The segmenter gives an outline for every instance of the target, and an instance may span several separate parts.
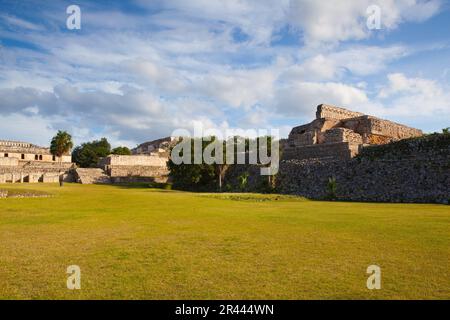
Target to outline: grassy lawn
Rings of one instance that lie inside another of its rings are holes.
[[[282,196],[224,195],[209,195],[151,189],[110,186],[67,184],[62,188],[55,185],[7,185],[8,189],[33,189],[54,195],[46,198],[0,198],[0,299],[104,299],[345,299],[427,299],[431,298],[450,299],[450,207],[442,205],[390,204],[317,202]],[[380,265],[382,273],[382,290],[367,290],[367,267],[373,264]],[[66,285],[66,267],[74,264],[81,267],[81,290],[67,290]]]

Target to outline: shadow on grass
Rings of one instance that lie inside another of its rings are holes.
[[[53,196],[53,194],[39,190],[29,189],[25,189],[3,188],[4,187],[0,188],[0,198],[32,198],[49,197]]]
[[[134,182],[132,183],[118,183],[110,184],[110,186],[116,187],[122,189],[146,189],[150,190],[154,192],[185,192],[181,190],[173,190],[172,188],[172,184],[168,183],[148,182]]]
[[[288,202],[309,201],[306,198],[298,196],[277,194],[270,194],[248,193],[219,193],[213,194],[209,193],[207,194],[200,195],[200,196],[208,198],[237,201],[254,202],[264,202],[283,201],[283,202],[290,201]]]

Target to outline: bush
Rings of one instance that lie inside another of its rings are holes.
[[[265,177],[264,175],[261,180],[259,182],[256,188],[256,191],[260,193],[271,193],[273,192],[273,188],[271,184],[267,181],[269,180],[264,179]]]
[[[241,191],[245,191],[247,187],[248,183],[249,172],[245,172],[239,176],[238,177],[239,187]]]
[[[147,185],[149,186],[147,187],[160,189],[167,190],[172,190],[172,184],[170,183],[163,183],[153,182]]]
[[[335,177],[331,177],[328,179],[327,188],[327,199],[331,200],[335,200],[336,198],[336,194],[337,186],[336,179]]]

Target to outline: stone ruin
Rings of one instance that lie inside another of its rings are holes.
[[[122,183],[145,182],[157,182],[162,183],[167,182],[169,173],[166,163],[169,159],[170,148],[178,142],[178,138],[172,137],[163,138],[143,143],[132,149],[132,155],[110,155],[99,160],[96,168],[78,168],[74,170],[75,181],[83,184],[100,183]]]
[[[169,159],[168,157],[158,154],[152,154],[150,155],[112,155],[100,160],[98,166],[103,169],[106,174],[110,177],[112,183],[144,182],[166,182],[169,174],[166,163]]]
[[[413,128],[390,121],[381,119],[358,112],[350,111],[346,109],[324,104],[317,106],[316,119],[307,124],[292,128],[288,138],[284,143],[283,154],[283,160],[296,159],[310,159],[315,158],[324,160],[327,159],[333,160],[340,159],[344,160],[352,158],[357,155],[364,146],[384,144],[395,141],[407,138],[422,136],[423,134],[421,130]]]
[[[170,148],[178,142],[180,138],[170,136],[163,138],[159,139],[142,143],[135,148],[131,150],[132,155],[156,155],[162,157],[168,157],[169,155]]]
[[[41,147],[30,143],[17,141],[0,140],[0,183],[21,183],[26,182],[30,183],[45,182],[58,182],[62,174],[67,182],[70,179],[68,172],[73,166],[70,155],[64,155],[60,158],[52,155],[49,148]]]
[[[120,183],[151,182],[166,182],[169,174],[166,164],[169,158],[158,154],[144,154],[142,155],[110,155],[99,160],[96,168],[76,168],[73,172],[75,177],[75,181],[84,184],[88,184],[97,183],[101,184]]]

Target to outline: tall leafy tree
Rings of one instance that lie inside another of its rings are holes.
[[[205,140],[202,139],[201,145],[196,138],[191,140],[191,164],[182,163],[177,165],[170,159],[167,165],[175,188],[190,190],[206,190],[210,191],[214,189],[222,190],[224,179],[229,168],[235,164],[243,157],[247,161],[254,158],[259,165],[264,163],[260,157],[259,151],[270,157],[272,152],[271,147],[272,137],[260,137],[252,139],[236,136],[230,138],[226,141],[216,139],[215,137]],[[203,161],[199,164],[194,164],[194,145],[196,145],[195,140],[197,144],[202,146],[202,154],[208,149],[206,153],[212,155],[215,159],[222,158],[221,163],[216,163],[208,164]],[[220,145],[222,143],[222,155],[216,155],[213,143]],[[234,159],[227,159],[226,153],[228,148],[233,149]],[[267,186],[273,185],[273,176],[268,176]],[[255,146],[257,150],[253,150],[250,155],[250,145]],[[264,139],[262,138],[267,138],[267,146]],[[265,162],[263,166],[270,166]],[[184,157],[181,153],[179,157]]]
[[[69,154],[73,146],[72,138],[70,134],[65,131],[63,131],[59,130],[56,135],[52,138],[50,146],[50,150],[52,154],[53,155],[59,158],[61,163],[61,157],[64,155]]]
[[[175,164],[170,158],[167,164],[170,176],[173,181],[174,188],[188,190],[209,190],[214,187],[215,171],[214,166],[203,162],[200,164],[194,164],[194,146],[196,139],[191,139],[191,164],[181,163],[183,164]],[[203,140],[201,141],[202,151],[212,142]],[[179,155],[183,157],[183,154]]]
[[[100,158],[108,156],[111,152],[111,146],[106,138],[102,138],[102,139],[84,143],[77,147],[73,150],[72,155],[73,161],[77,163],[80,167],[87,168],[96,166]]]

